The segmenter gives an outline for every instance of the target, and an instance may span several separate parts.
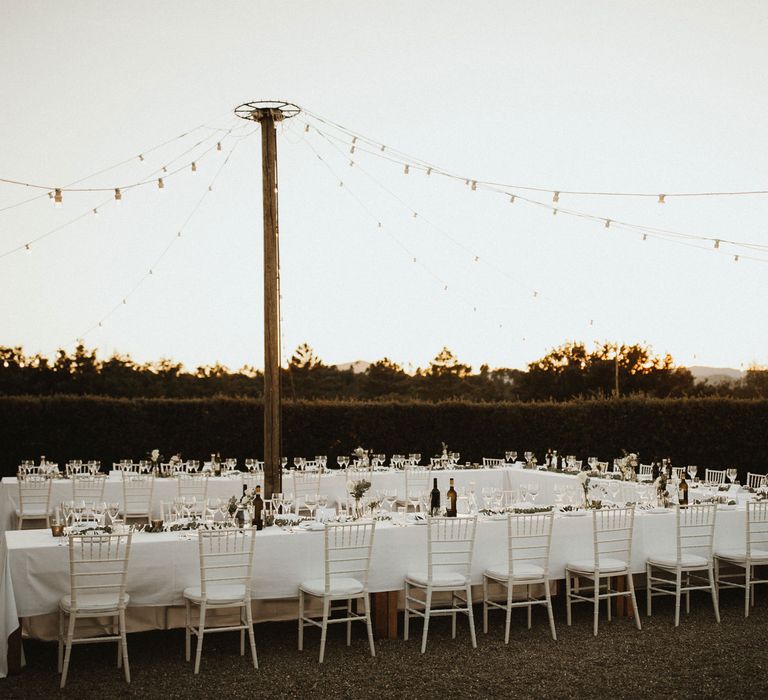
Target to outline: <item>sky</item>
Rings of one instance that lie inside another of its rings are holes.
[[[283,357],[306,341],[326,363],[389,358],[407,367],[426,366],[444,345],[471,366],[522,367],[566,341],[644,342],[682,364],[740,367],[768,363],[768,327],[765,316],[768,252],[692,239],[672,241],[605,224],[603,219],[768,247],[768,195],[666,199],[565,195],[553,205],[554,190],[664,193],[768,190],[768,145],[764,122],[768,107],[768,5],[762,2],[445,1],[199,2],[39,2],[4,0],[0,4],[0,178],[57,188],[110,168],[78,185],[108,192],[64,192],[59,210],[42,190],[0,183],[0,344],[47,355],[82,341],[105,357],[119,351],[143,362],[168,357],[192,367],[215,364],[264,367],[260,140],[256,125],[234,117],[234,107],[249,101],[281,98],[307,110],[278,128]],[[463,180],[509,184],[502,189],[547,205],[541,207]],[[416,158],[462,176],[455,180],[415,168]],[[141,181],[151,184],[126,190],[118,207],[111,188]],[[350,155],[352,131],[371,140]],[[567,215],[566,209],[593,214],[599,221]],[[165,164],[164,189],[155,186]]]

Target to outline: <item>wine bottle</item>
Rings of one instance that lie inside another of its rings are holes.
[[[254,516],[253,523],[257,530],[262,530],[263,526],[263,513],[264,503],[261,494],[261,485],[255,485],[255,494],[253,502],[253,512]]]
[[[548,449],[545,456],[545,465],[548,469],[555,465],[552,464],[553,458],[553,453],[550,447]]]
[[[435,516],[440,516],[440,492],[437,485],[437,478],[434,478],[433,483],[433,488],[430,494],[430,515]]]
[[[679,502],[681,506],[688,506],[688,484],[686,480],[686,473],[683,469],[680,474],[680,480],[678,488]]]
[[[667,476],[670,480],[672,478],[673,472],[672,462],[671,458],[667,458],[666,462]]]
[[[447,492],[447,504],[446,515],[449,517],[457,517],[457,499],[458,495],[454,487],[454,478],[449,478],[449,488]]]

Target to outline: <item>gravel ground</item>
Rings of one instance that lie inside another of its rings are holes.
[[[126,685],[115,665],[115,650],[113,644],[75,646],[64,697],[153,698],[269,697],[394,698],[487,698],[511,696],[526,698],[755,697],[768,698],[768,604],[758,591],[757,604],[749,618],[744,620],[741,593],[731,590],[721,595],[722,624],[716,625],[708,597],[700,594],[692,599],[692,613],[674,630],[672,600],[654,600],[654,617],[642,617],[643,630],[638,632],[630,618],[602,621],[599,637],[591,636],[591,610],[582,605],[575,607],[574,626],[567,628],[562,599],[555,602],[558,642],[550,640],[544,608],[535,610],[532,630],[524,628],[524,611],[514,611],[510,644],[503,644],[503,613],[491,614],[489,635],[481,634],[481,609],[477,605],[478,649],[471,649],[466,620],[460,621],[457,639],[451,641],[449,617],[432,621],[427,654],[419,655],[421,624],[415,621],[411,641],[377,641],[377,658],[368,656],[363,625],[359,625],[350,648],[344,646],[344,625],[330,627],[325,663],[318,666],[319,630],[308,630],[303,653],[296,651],[296,623],[268,623],[256,625],[260,669],[254,670],[239,654],[239,636],[233,632],[206,637],[200,674],[196,677],[183,657],[183,629],[129,635],[132,684]],[[22,674],[0,681],[0,698],[39,698],[59,693],[55,643],[26,641],[27,665]]]

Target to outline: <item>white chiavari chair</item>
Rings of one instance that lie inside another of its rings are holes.
[[[319,467],[319,463],[315,460],[304,460],[302,467],[302,471],[313,472],[318,471]]]
[[[715,550],[714,570],[718,589],[735,587],[745,589],[745,599],[744,616],[748,617],[750,605],[754,606],[755,596],[755,585],[768,583],[768,579],[756,577],[755,566],[768,566],[768,501],[747,504],[746,515],[746,530],[745,547],[741,548]],[[735,569],[735,573],[721,572],[722,565]],[[744,582],[740,583],[741,578]]]
[[[713,541],[717,509],[717,504],[693,504],[684,508],[676,507],[676,552],[650,556],[646,562],[646,585],[647,615],[652,616],[652,597],[663,595],[671,595],[675,597],[675,627],[679,626],[681,595],[686,594],[686,613],[690,613],[690,592],[694,590],[710,590],[716,619],[720,623],[720,617],[713,565]],[[706,578],[699,573],[706,572]]]
[[[505,645],[509,643],[512,607],[527,607],[527,626],[531,629],[531,614],[533,605],[544,605],[547,610],[552,638],[556,641],[556,634],[550,594],[549,569],[549,558],[553,520],[553,512],[515,515],[509,513],[507,521],[507,563],[485,569],[483,577],[483,632],[488,633],[488,608],[506,610],[505,633]],[[488,584],[500,584],[506,593],[505,603],[496,602],[489,597]],[[513,590],[515,586],[526,588],[526,597],[521,600],[513,601]],[[532,597],[531,586],[542,585],[544,597]]]
[[[52,480],[36,474],[29,474],[21,478],[17,478],[18,494],[18,508],[16,508],[17,524],[17,529],[22,529],[25,520],[44,520],[47,528],[50,524],[50,520],[52,513],[51,502]]]
[[[112,467],[114,471],[126,473],[138,473],[139,469],[139,465],[136,463],[134,463],[130,460],[120,460],[119,462],[113,463]]]
[[[609,464],[608,462],[602,462],[598,461],[597,464],[597,468],[600,472],[605,473],[607,472]]]
[[[371,654],[375,657],[375,648],[372,632],[368,578],[376,523],[366,523],[327,523],[324,532],[324,545],[325,565],[323,577],[302,582],[299,591],[298,649],[303,651],[304,628],[311,625],[321,628],[319,663],[323,663],[328,624],[346,623],[347,646],[351,645],[351,625],[353,621],[365,622]],[[305,596],[321,597],[323,608],[321,621],[306,615]],[[353,611],[352,600],[363,600],[364,611],[362,615]],[[333,611],[343,611],[343,617],[332,618]],[[334,608],[333,603],[341,600],[341,605]]]
[[[409,497],[423,494],[424,493],[430,491],[430,485],[431,469],[428,467],[420,467],[407,464],[404,470],[405,490],[403,493],[403,498],[398,501],[404,503],[407,509],[409,502]]]
[[[321,473],[318,471],[306,472],[295,470],[292,473],[292,478],[294,498],[294,512],[298,514],[308,496],[314,497],[315,504],[320,491],[320,485]]]
[[[652,476],[653,472],[653,464],[640,464],[639,467],[638,476]]]
[[[122,475],[123,499],[123,516],[125,520],[138,518],[146,519],[148,524],[151,524],[152,516],[152,504],[155,480],[155,476],[124,471]]]
[[[631,555],[635,510],[633,506],[624,508],[592,510],[593,526],[593,556],[588,559],[568,561],[565,568],[566,580],[566,594],[567,624],[571,627],[572,619],[571,607],[573,603],[585,602],[593,604],[593,635],[597,636],[599,621],[599,604],[602,599],[606,601],[608,622],[611,620],[611,607],[612,599],[618,597],[629,597],[633,608],[636,627],[641,630],[641,624],[636,602],[633,577],[631,570]],[[613,590],[610,580],[620,576],[625,577],[628,585],[625,591]],[[589,579],[593,585],[585,588],[580,585],[580,579]],[[605,579],[604,586],[601,579]]]
[[[84,463],[80,460],[73,460],[66,463],[65,468],[65,475],[70,478],[72,475],[88,473],[88,468],[86,463]]]
[[[766,474],[759,474],[748,472],[747,475],[747,486],[750,488],[755,489],[766,485]]]
[[[123,667],[126,682],[130,683],[130,675],[127,646],[125,612],[129,599],[126,589],[126,582],[132,534],[115,535],[69,535],[70,594],[61,599],[59,605],[58,666],[61,677],[60,688],[64,688],[67,678],[72,646],[76,644],[110,642],[117,642],[117,667]],[[81,619],[95,618],[112,617],[111,633],[104,636],[75,637],[76,620]]]
[[[726,476],[726,470],[718,470],[706,468],[705,471],[705,482],[708,483],[721,485],[725,484]]]
[[[682,474],[686,472],[686,479],[687,477],[687,468],[685,467],[674,467],[672,468],[673,474],[673,478],[680,480]]]
[[[408,641],[410,617],[420,617],[424,619],[421,653],[426,651],[430,617],[450,615],[452,619],[452,638],[456,637],[456,617],[458,612],[468,616],[472,647],[476,649],[476,639],[472,606],[470,573],[475,539],[477,516],[467,517],[430,517],[427,523],[427,570],[407,574],[405,578],[405,600],[404,639]],[[433,593],[451,592],[451,607],[433,608]],[[412,594],[417,591],[423,591],[423,598]]]
[[[194,634],[197,639],[194,673],[198,675],[205,633],[240,631],[240,655],[245,655],[245,633],[248,633],[253,666],[258,667],[251,607],[251,578],[255,543],[254,530],[231,528],[232,529],[198,530],[200,569],[200,585],[188,587],[183,592],[186,609],[185,659],[190,662],[191,652],[191,638]],[[206,627],[207,610],[237,607],[240,614],[239,624],[214,627]],[[194,626],[192,619],[192,606],[199,608],[198,625]]]
[[[83,473],[79,474],[75,473],[70,477],[72,482],[72,497],[74,501],[78,502],[82,501],[100,503],[104,500],[104,492],[107,478],[105,474],[97,474],[93,475]]]
[[[482,462],[483,466],[502,466],[506,463],[504,459],[496,458],[491,458],[483,457]]]
[[[209,481],[206,474],[179,474],[174,477],[177,483],[177,495],[181,498],[190,499],[195,498],[195,503],[192,509],[196,515],[202,515],[205,508],[207,498]]]

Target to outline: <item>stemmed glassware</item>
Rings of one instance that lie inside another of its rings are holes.
[[[283,493],[273,493],[272,497],[272,501],[275,517],[279,514],[283,501]]]
[[[411,492],[407,494],[407,500],[412,507],[414,512],[418,511],[421,501],[421,494],[417,492]]]
[[[531,501],[534,506],[535,504],[535,499],[539,492],[539,483],[534,481],[528,484],[528,491],[531,496]]]
[[[691,465],[687,467],[687,470],[690,476],[691,480],[695,480],[698,471],[698,467],[695,465]]]
[[[318,494],[317,499],[317,506],[319,510],[325,510],[327,506],[328,502],[328,496],[325,494]]]
[[[420,463],[421,459],[421,454],[419,453],[410,453],[408,458],[412,461],[413,465],[417,465]]]
[[[300,470],[305,462],[304,458],[300,457],[294,457],[293,461],[295,469]]]
[[[284,512],[291,513],[294,503],[295,503],[294,494],[289,492],[283,493],[283,498],[282,502],[284,507]]]
[[[318,504],[318,499],[316,494],[312,493],[308,493],[308,494],[304,496],[304,507],[309,511],[311,520],[315,518],[315,510]]]
[[[338,456],[337,457],[337,463],[341,469],[346,469],[346,468],[349,463],[349,456],[345,455],[340,455]]]
[[[210,520],[215,520],[215,513],[219,510],[221,503],[222,499],[218,498],[209,498],[207,501],[207,506],[206,511],[210,516]]]
[[[513,450],[509,451],[505,451],[505,458],[508,463],[515,463],[517,459],[517,451]]]
[[[281,464],[282,470],[286,470],[287,469],[288,461],[287,457],[282,457],[281,460]]]
[[[534,454],[530,451],[525,451],[524,454],[524,458],[526,463],[530,462]]]
[[[390,513],[394,510],[395,504],[397,500],[397,489],[387,489],[383,491],[383,496],[384,500],[388,505]]]
[[[106,504],[106,513],[110,520],[110,524],[114,524],[117,519],[119,513],[120,507],[119,502],[110,502]]]
[[[727,468],[726,475],[733,485],[735,483],[738,476],[738,470],[735,468]]]

